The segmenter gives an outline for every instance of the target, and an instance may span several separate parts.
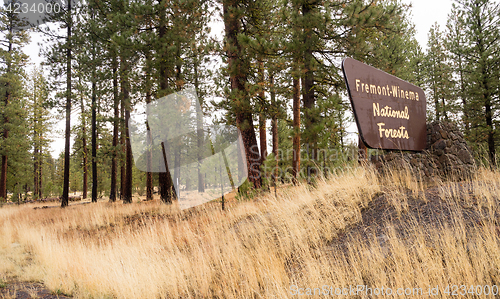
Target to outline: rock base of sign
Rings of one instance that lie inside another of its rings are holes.
[[[468,177],[474,173],[476,166],[472,153],[462,134],[455,125],[448,123],[434,122],[427,125],[427,149],[420,153],[392,151],[378,156],[373,156],[369,158],[379,172],[384,173],[395,169],[399,170],[404,169],[408,169],[420,179],[445,178],[456,178],[460,179]]]

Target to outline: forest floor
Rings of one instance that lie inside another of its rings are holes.
[[[299,286],[304,291],[328,285],[333,289],[359,285],[391,288],[422,287],[424,293],[413,297],[425,297],[427,286],[440,286],[440,293],[433,298],[448,298],[445,287],[451,285],[500,286],[500,173],[481,169],[475,177],[461,182],[454,181],[420,182],[406,173],[394,174],[384,179],[367,169],[356,169],[320,182],[316,185],[286,186],[278,190],[278,198],[271,192],[250,201],[237,201],[230,195],[224,213],[217,201],[183,211],[162,204],[156,199],[148,202],[136,200],[133,205],[110,204],[102,200],[96,205],[73,204],[63,212],[59,208],[41,209],[42,204],[0,207],[0,291],[0,298],[205,298],[294,297]],[[468,292],[462,298],[488,298],[492,296]]]

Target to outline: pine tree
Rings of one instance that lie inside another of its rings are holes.
[[[23,96],[22,91],[23,68],[27,60],[27,56],[21,52],[21,47],[28,42],[28,37],[25,32],[21,30],[17,30],[22,23],[14,12],[5,10],[3,6],[0,11],[0,30],[5,36],[0,53],[1,66],[0,87],[0,108],[1,144],[0,156],[1,160],[0,177],[0,198],[7,199],[7,186],[8,166],[10,163],[8,158],[16,152],[15,141],[12,132],[16,127],[16,123],[20,120],[20,115],[18,111],[23,106],[19,106],[20,100]]]
[[[496,137],[495,116],[497,108],[494,102],[498,96],[496,86],[498,79],[496,76],[495,68],[500,62],[500,5],[486,0],[459,0],[457,9],[464,21],[464,35],[466,39],[466,45],[460,50],[454,49],[456,55],[459,50],[466,58],[467,70],[469,74],[468,79],[470,83],[468,91],[470,101],[469,110],[474,115],[469,115],[471,123],[471,129],[476,132],[472,138],[477,143],[486,143],[488,150],[488,154],[490,165],[496,166]],[[473,107],[481,107],[482,109],[478,111],[474,111]]]
[[[49,89],[48,84],[40,69],[35,68],[30,77],[31,89],[27,97],[31,100],[31,125],[33,137],[32,136],[33,156],[33,198],[38,199],[43,197],[43,177],[48,175],[43,172],[44,166],[44,162],[46,159],[49,140],[47,136],[50,129],[49,111],[45,108],[49,95]]]
[[[467,93],[468,85],[466,65],[466,55],[463,50],[467,43],[466,38],[463,32],[465,24],[463,17],[456,5],[452,5],[452,12],[448,15],[446,34],[445,45],[450,57],[452,70],[458,79],[455,85],[454,91],[461,104],[462,122],[466,138],[469,138],[471,125],[470,122],[470,112],[468,95]]]
[[[61,207],[66,207],[69,203],[70,166],[71,111],[72,107],[72,70],[73,52],[72,32],[74,24],[74,18],[78,11],[78,7],[76,7],[76,1],[68,1],[66,6],[59,13],[48,16],[51,22],[57,22],[60,28],[66,31],[64,36],[60,36],[55,30],[51,30],[50,27],[38,28],[50,40],[54,42],[48,48],[43,49],[47,64],[51,66],[51,75],[55,80],[53,81],[54,89],[58,88],[64,83],[58,80],[65,74],[65,87],[64,91],[60,90],[57,96],[59,98],[65,98],[64,104],[60,103],[53,103],[54,106],[64,106],[65,114],[65,136],[64,165],[63,185],[61,199]]]
[[[444,44],[442,33],[436,23],[431,28],[429,32],[428,48],[425,62],[425,66],[427,71],[427,84],[430,96],[426,97],[434,103],[435,120],[439,121],[444,119],[448,121],[450,120],[450,114],[455,112],[453,100],[452,89],[453,83],[451,75],[451,69]]]

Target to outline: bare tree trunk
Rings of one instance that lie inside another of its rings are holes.
[[[114,108],[113,129],[113,134],[112,145],[113,149],[111,169],[111,175],[110,198],[111,203],[116,201],[117,175],[117,158],[118,154],[117,150],[118,140],[119,114],[119,105],[118,82],[118,74],[117,76],[118,63],[115,54],[113,57],[113,64],[112,68],[113,76],[113,91],[114,103],[113,110]]]
[[[267,136],[266,123],[266,119],[265,114],[261,112],[259,115],[259,132],[260,146],[262,162],[264,162],[267,156]]]
[[[300,171],[300,153],[301,147],[300,138],[301,140],[300,131],[300,85],[299,80],[294,73],[293,82],[293,126],[294,130],[293,143],[293,150],[292,167],[293,171],[294,183],[297,183]]]
[[[38,167],[38,135],[37,130],[38,126],[37,121],[38,123],[38,109],[37,104],[38,106],[36,95],[36,76],[33,81],[33,130],[33,140],[34,150],[33,154],[34,166],[33,164],[34,170],[34,191],[33,196],[35,200],[35,197],[38,193],[38,185],[39,181],[38,174],[39,176]]]
[[[71,118],[71,101],[72,95],[71,87],[72,83],[71,80],[71,64],[72,58],[71,39],[72,21],[72,17],[71,13],[68,13],[67,31],[67,35],[66,72],[67,78],[66,101],[66,117],[65,140],[65,144],[63,185],[63,191],[61,199],[61,207],[66,207],[69,203],[69,186],[70,164],[70,146],[71,124],[70,120]],[[68,12],[71,12],[71,1],[68,1]]]
[[[120,86],[121,92],[121,103],[120,126],[120,143],[121,147],[120,170],[120,199],[123,200],[124,198],[125,182],[126,178],[125,167],[125,151],[126,129],[124,120],[125,116],[125,107],[124,98],[123,96],[124,92],[123,87],[121,82]],[[120,77],[120,81],[123,81],[121,79]]]
[[[248,59],[245,58],[240,44],[237,37],[241,33],[240,22],[242,16],[239,11],[239,1],[235,0],[223,0],[223,13],[227,43],[226,48],[228,60],[228,66],[232,96],[234,101],[239,100],[235,108],[236,123],[241,133],[246,156],[248,171],[248,178],[257,190],[262,186],[262,179],[260,173],[261,158],[259,153],[255,131],[253,125],[253,118],[252,111],[245,86],[247,79],[247,73],[249,68]]]
[[[486,56],[486,52],[483,37],[478,37],[476,42],[480,55],[480,60],[479,62],[481,70],[480,69],[482,80],[481,79],[482,91],[482,96],[484,100],[485,114],[485,118],[487,127],[489,159],[492,167],[496,166],[495,132],[495,128],[493,122],[492,92],[490,90],[490,86],[487,78],[488,76]],[[483,28],[481,18],[477,17],[477,27],[481,32]]]
[[[122,98],[125,115],[124,123],[125,139],[125,175],[123,187],[123,199],[124,203],[132,203],[132,162],[133,164],[129,127],[130,113],[131,107],[131,103],[129,93],[129,79],[128,77],[129,67],[125,57],[121,57],[121,69],[122,71],[120,77],[121,81],[121,85],[123,92]]]
[[[197,124],[197,144],[198,148],[197,157],[198,162],[197,164],[198,186],[198,192],[205,192],[205,188],[203,175],[201,171],[201,167],[203,156],[203,144],[204,140],[203,121],[203,114],[201,110],[202,100],[201,95],[199,91],[198,72],[198,66],[199,62],[197,56],[194,65],[194,72],[195,80],[194,84],[195,86],[195,90],[198,96],[199,101],[199,105],[196,106]]]
[[[485,115],[487,127],[488,141],[488,145],[489,159],[492,166],[495,167],[496,165],[496,160],[495,137],[495,130],[493,122],[493,114],[491,102],[491,95],[489,92],[489,85],[486,79],[486,76],[483,76],[483,84],[485,93],[484,95],[485,101],[484,106],[485,104]]]
[[[33,196],[35,200],[35,195],[39,194],[38,193],[38,185],[39,181],[38,174],[39,176],[38,169],[38,146],[36,142],[36,139],[37,135],[35,130],[34,149],[34,156],[33,154],[34,160],[34,189]]]
[[[180,186],[180,178],[181,172],[180,174],[181,166],[180,168],[181,158],[181,150],[180,152],[181,143],[180,145],[181,139],[177,143],[173,145],[175,147],[174,156],[174,178],[173,183],[177,191],[177,194],[179,194]],[[179,91],[183,88],[181,66],[179,62],[180,58],[180,45],[177,45],[177,50],[176,54],[177,58],[176,65],[176,90]],[[176,125],[180,130],[180,124],[178,123]]]
[[[304,28],[304,45],[305,47],[303,59],[304,65],[304,73],[302,78],[303,82],[302,90],[303,94],[303,103],[305,123],[305,130],[308,134],[304,134],[304,141],[311,150],[309,158],[313,161],[317,159],[317,143],[318,137],[314,127],[317,122],[316,113],[313,111],[315,106],[316,101],[314,91],[314,75],[312,63],[313,63],[312,46],[312,35],[313,31],[312,28]],[[303,4],[302,9],[302,13],[305,20],[311,12],[310,4]],[[312,173],[316,173],[315,169],[314,167]]]
[[[261,107],[261,111],[259,115],[259,131],[260,147],[261,153],[262,163],[266,160],[267,154],[267,138],[266,121],[266,117],[263,111],[265,107]],[[261,84],[261,91],[259,92],[259,96],[261,100],[262,106],[264,106],[265,100],[264,82],[265,78],[263,63],[262,61],[259,61],[259,80]]]
[[[131,145],[129,132],[128,121],[130,118],[130,108],[128,108],[125,113],[125,117],[126,135],[127,136],[126,143],[126,174],[124,190],[124,203],[132,203],[132,162],[133,164]]]
[[[146,75],[145,73],[146,79],[146,105],[151,103],[151,99],[152,95],[151,90],[151,75],[150,77],[151,70],[150,66],[151,62],[151,58],[148,50],[146,53]],[[148,171],[146,173],[146,200],[152,200],[153,198],[152,172]],[[147,170],[151,170],[152,164],[152,155],[151,151],[147,151]],[[147,137],[148,143],[152,138],[149,126],[146,120],[147,132],[148,136]],[[152,146],[149,143],[148,146]]]
[[[167,155],[169,155],[169,147],[168,143],[166,146],[162,141],[162,149],[164,157],[164,161],[165,167],[167,171],[165,172],[160,172],[159,174],[160,186],[160,196],[163,202],[168,203],[172,203],[174,196],[172,180],[170,172],[168,169]]]
[[[159,172],[159,180],[160,194],[161,200],[167,203],[171,203],[175,192],[172,192],[173,184],[171,175],[167,164],[166,155],[168,154],[169,146],[162,143],[164,158],[166,172]],[[169,75],[167,67],[167,62],[169,58],[167,52],[163,52],[159,55],[162,62],[159,67],[160,85],[160,92],[165,93],[167,92]],[[159,23],[158,27],[159,33],[159,39],[162,40],[165,36],[167,31],[165,18],[166,12],[161,0],[159,0],[159,4],[161,7],[159,13]],[[162,51],[166,51],[165,49]]]
[[[0,173],[0,198],[7,199],[6,179],[7,175],[7,155],[2,155],[1,158],[1,164],[2,162]],[[8,130],[4,130],[3,135],[4,139],[8,138]]]
[[[470,131],[470,120],[467,102],[466,95],[465,85],[463,72],[462,59],[462,55],[459,55],[458,58],[459,78],[460,86],[460,90],[462,105],[463,118],[465,135],[468,136]]]
[[[278,115],[279,107],[277,107],[276,98],[276,93],[274,87],[274,76],[272,73],[270,76],[270,90],[271,104],[273,108],[273,114],[271,123],[272,143],[272,151],[275,157],[275,161],[276,165],[274,175],[273,177],[275,186],[277,182],[277,177],[279,173],[279,156],[278,149],[279,151],[278,127],[278,121],[277,117]]]
[[[82,125],[82,133],[83,161],[83,179],[82,198],[85,199],[87,198],[88,180],[88,166],[87,168],[88,160],[88,151],[87,147],[86,130],[86,122],[85,111],[84,106],[83,95],[81,95],[81,103]]]
[[[39,156],[40,157],[39,162],[39,166],[38,183],[38,197],[39,199],[42,198],[43,193],[42,184],[42,174],[43,167],[42,169],[43,163],[43,158],[42,147],[40,147]]]
[[[98,185],[97,174],[98,173],[97,168],[97,116],[96,109],[97,111],[96,94],[96,79],[95,70],[93,71],[92,86],[92,121],[91,119],[92,125],[92,202],[97,202],[97,189]]]

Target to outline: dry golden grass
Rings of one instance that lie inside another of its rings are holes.
[[[500,173],[481,169],[475,178],[465,182],[471,191],[466,193],[456,183],[443,183],[435,189],[436,198],[424,190],[428,187],[403,171],[381,179],[371,169],[355,168],[319,182],[315,188],[307,185],[282,188],[275,199],[273,192],[254,201],[231,203],[226,211],[220,211],[220,205],[212,203],[182,212],[154,201],[127,205],[104,203],[71,206],[67,208],[33,209],[34,205],[6,206],[0,209],[0,279],[15,278],[19,280],[42,281],[51,290],[81,298],[291,298],[296,286],[302,288],[321,288],[326,284],[334,289],[365,284],[372,288],[422,288],[426,293],[429,286],[464,285],[485,285],[500,284],[500,240],[497,220],[499,209]],[[365,213],[376,210],[375,201],[382,194],[396,216],[377,222],[377,233],[366,234],[368,223],[363,223]],[[435,216],[436,225],[424,224],[412,210],[417,201],[423,205],[431,200],[445,203],[446,218]],[[464,208],[482,219],[476,223],[463,216]],[[440,289],[439,298],[450,297]]]

